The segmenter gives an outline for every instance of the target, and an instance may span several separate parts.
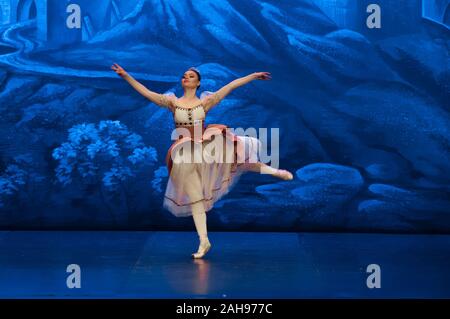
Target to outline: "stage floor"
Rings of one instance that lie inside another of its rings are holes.
[[[211,250],[203,260],[193,260],[189,255],[197,249],[197,238],[195,232],[171,232],[55,231],[51,232],[35,231],[0,231],[0,298],[276,298],[450,298],[450,235],[396,235],[372,234],[294,233],[210,232]],[[68,276],[67,267],[70,263],[80,265],[80,288],[68,288],[66,282]],[[367,288],[367,266],[371,264],[377,264],[380,268],[379,276],[381,288]]]

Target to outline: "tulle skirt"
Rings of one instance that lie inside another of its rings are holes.
[[[202,202],[206,212],[212,209],[215,203],[231,190],[245,170],[245,163],[255,163],[259,160],[258,156],[261,143],[258,138],[233,134],[224,124],[211,124],[202,132],[200,140],[190,137],[183,137],[174,142],[167,152],[166,161],[169,172],[169,178],[165,193],[163,206],[177,217],[192,216],[192,205]]]

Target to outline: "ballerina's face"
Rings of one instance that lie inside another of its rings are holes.
[[[198,76],[194,71],[190,70],[189,70],[185,72],[181,79],[181,84],[183,88],[192,88],[194,89],[198,87],[200,82]]]

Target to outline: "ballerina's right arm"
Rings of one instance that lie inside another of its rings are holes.
[[[154,103],[160,106],[165,107],[172,108],[174,104],[173,105],[174,100],[174,96],[163,94],[157,93],[150,90],[131,76],[118,64],[114,63],[110,68],[114,71],[131,85],[135,90],[148,99]]]

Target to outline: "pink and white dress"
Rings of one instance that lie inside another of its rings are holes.
[[[166,156],[166,163],[169,173],[169,178],[165,193],[163,206],[177,217],[192,216],[191,205],[202,201],[206,212],[212,209],[215,202],[230,191],[236,183],[243,172],[245,163],[256,163],[259,159],[258,155],[261,142],[255,137],[236,135],[224,124],[213,124],[205,125],[206,113],[202,103],[194,107],[187,108],[174,105],[171,109],[176,127],[171,137],[175,140],[169,149]]]

